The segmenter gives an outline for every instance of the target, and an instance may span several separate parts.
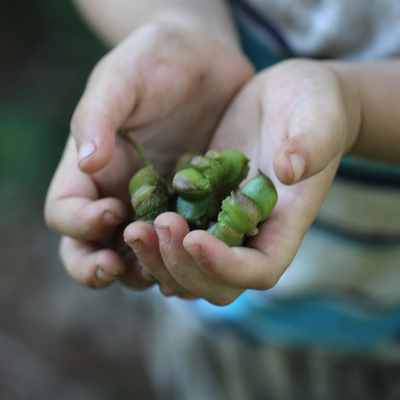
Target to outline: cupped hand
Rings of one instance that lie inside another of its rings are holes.
[[[45,218],[48,225],[57,232],[63,235],[60,247],[61,258],[67,270],[75,280],[90,287],[105,287],[117,279],[134,288],[140,289],[154,284],[154,280],[142,270],[132,252],[125,257],[117,252],[121,245],[123,227],[132,219],[128,190],[129,179],[141,166],[136,153],[127,141],[116,136],[117,130],[128,129],[133,132],[158,170],[164,174],[168,173],[179,155],[189,151],[203,152],[209,143],[210,137],[227,105],[238,90],[253,74],[252,67],[240,53],[208,37],[163,23],[144,25],[135,31],[102,59],[94,69],[71,121],[71,133],[61,161],[54,176],[48,192],[45,207]]]
[[[281,63],[256,75],[239,93],[225,114],[210,146],[214,149],[234,148],[242,150],[251,161],[251,167],[248,178],[253,178],[258,168],[275,182],[278,194],[278,203],[269,217],[259,225],[259,235],[247,239],[245,247],[229,247],[204,230],[189,231],[186,224],[180,216],[170,213],[160,215],[155,222],[155,229],[147,226],[146,231],[154,250],[158,237],[160,249],[156,256],[150,256],[142,233],[135,224],[128,226],[124,236],[129,240],[144,240],[141,250],[137,255],[143,264],[162,285],[164,293],[201,297],[216,305],[225,305],[233,301],[246,289],[265,290],[274,286],[291,263],[305,234],[315,218],[330,186],[342,157],[356,142],[361,122],[360,102],[350,82],[346,82],[334,65],[306,60],[294,60]]]

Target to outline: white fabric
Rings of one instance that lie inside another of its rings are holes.
[[[295,55],[309,57],[318,57],[339,58],[351,60],[368,60],[400,54],[400,1],[396,0],[243,0],[268,21],[282,36]]]

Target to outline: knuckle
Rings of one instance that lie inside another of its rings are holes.
[[[165,264],[167,269],[168,269],[172,276],[173,275],[179,275],[181,271],[182,265],[181,263],[176,260],[170,260],[169,262]]]
[[[215,280],[220,281],[224,281],[225,279],[225,270],[214,263],[211,263],[206,257],[202,257],[196,260],[197,263],[206,274]]]
[[[207,272],[209,276],[218,281],[225,281],[225,274],[223,270],[222,270],[212,263],[208,262],[205,262],[203,268],[208,271]]]

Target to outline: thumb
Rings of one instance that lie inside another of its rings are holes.
[[[119,62],[112,51],[98,63],[91,75],[84,92],[74,112],[71,122],[71,133],[75,140],[77,146],[79,167],[83,172],[91,174],[103,168],[110,160],[114,149],[116,133],[121,127],[135,106],[136,98],[136,80],[126,64]]]
[[[346,119],[339,111],[331,114],[322,112],[316,118],[309,114],[305,117],[294,118],[289,125],[288,137],[280,146],[274,156],[273,163],[275,174],[282,183],[290,185],[299,182],[315,175],[326,168],[336,156],[341,155],[344,151],[346,143],[347,128]]]

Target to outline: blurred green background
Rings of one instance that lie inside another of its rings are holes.
[[[3,2],[0,29],[1,85],[0,104],[1,108],[0,123],[1,140],[0,155],[3,198],[15,200],[23,185],[24,191],[44,192],[57,163],[68,132],[70,117],[82,91],[88,75],[96,62],[107,50],[87,29],[68,1],[33,0],[35,1],[21,0],[14,2]]]
[[[117,285],[102,291],[92,291],[75,284],[65,272],[58,258],[58,236],[47,228],[43,221],[43,205],[47,188],[58,162],[68,134],[70,117],[83,90],[88,75],[95,64],[107,50],[88,29],[68,0],[19,0],[0,2],[0,199],[1,212],[0,225],[0,400],[90,399],[101,400],[147,399],[152,397],[143,368],[140,349],[137,343],[136,321],[132,319]]]

